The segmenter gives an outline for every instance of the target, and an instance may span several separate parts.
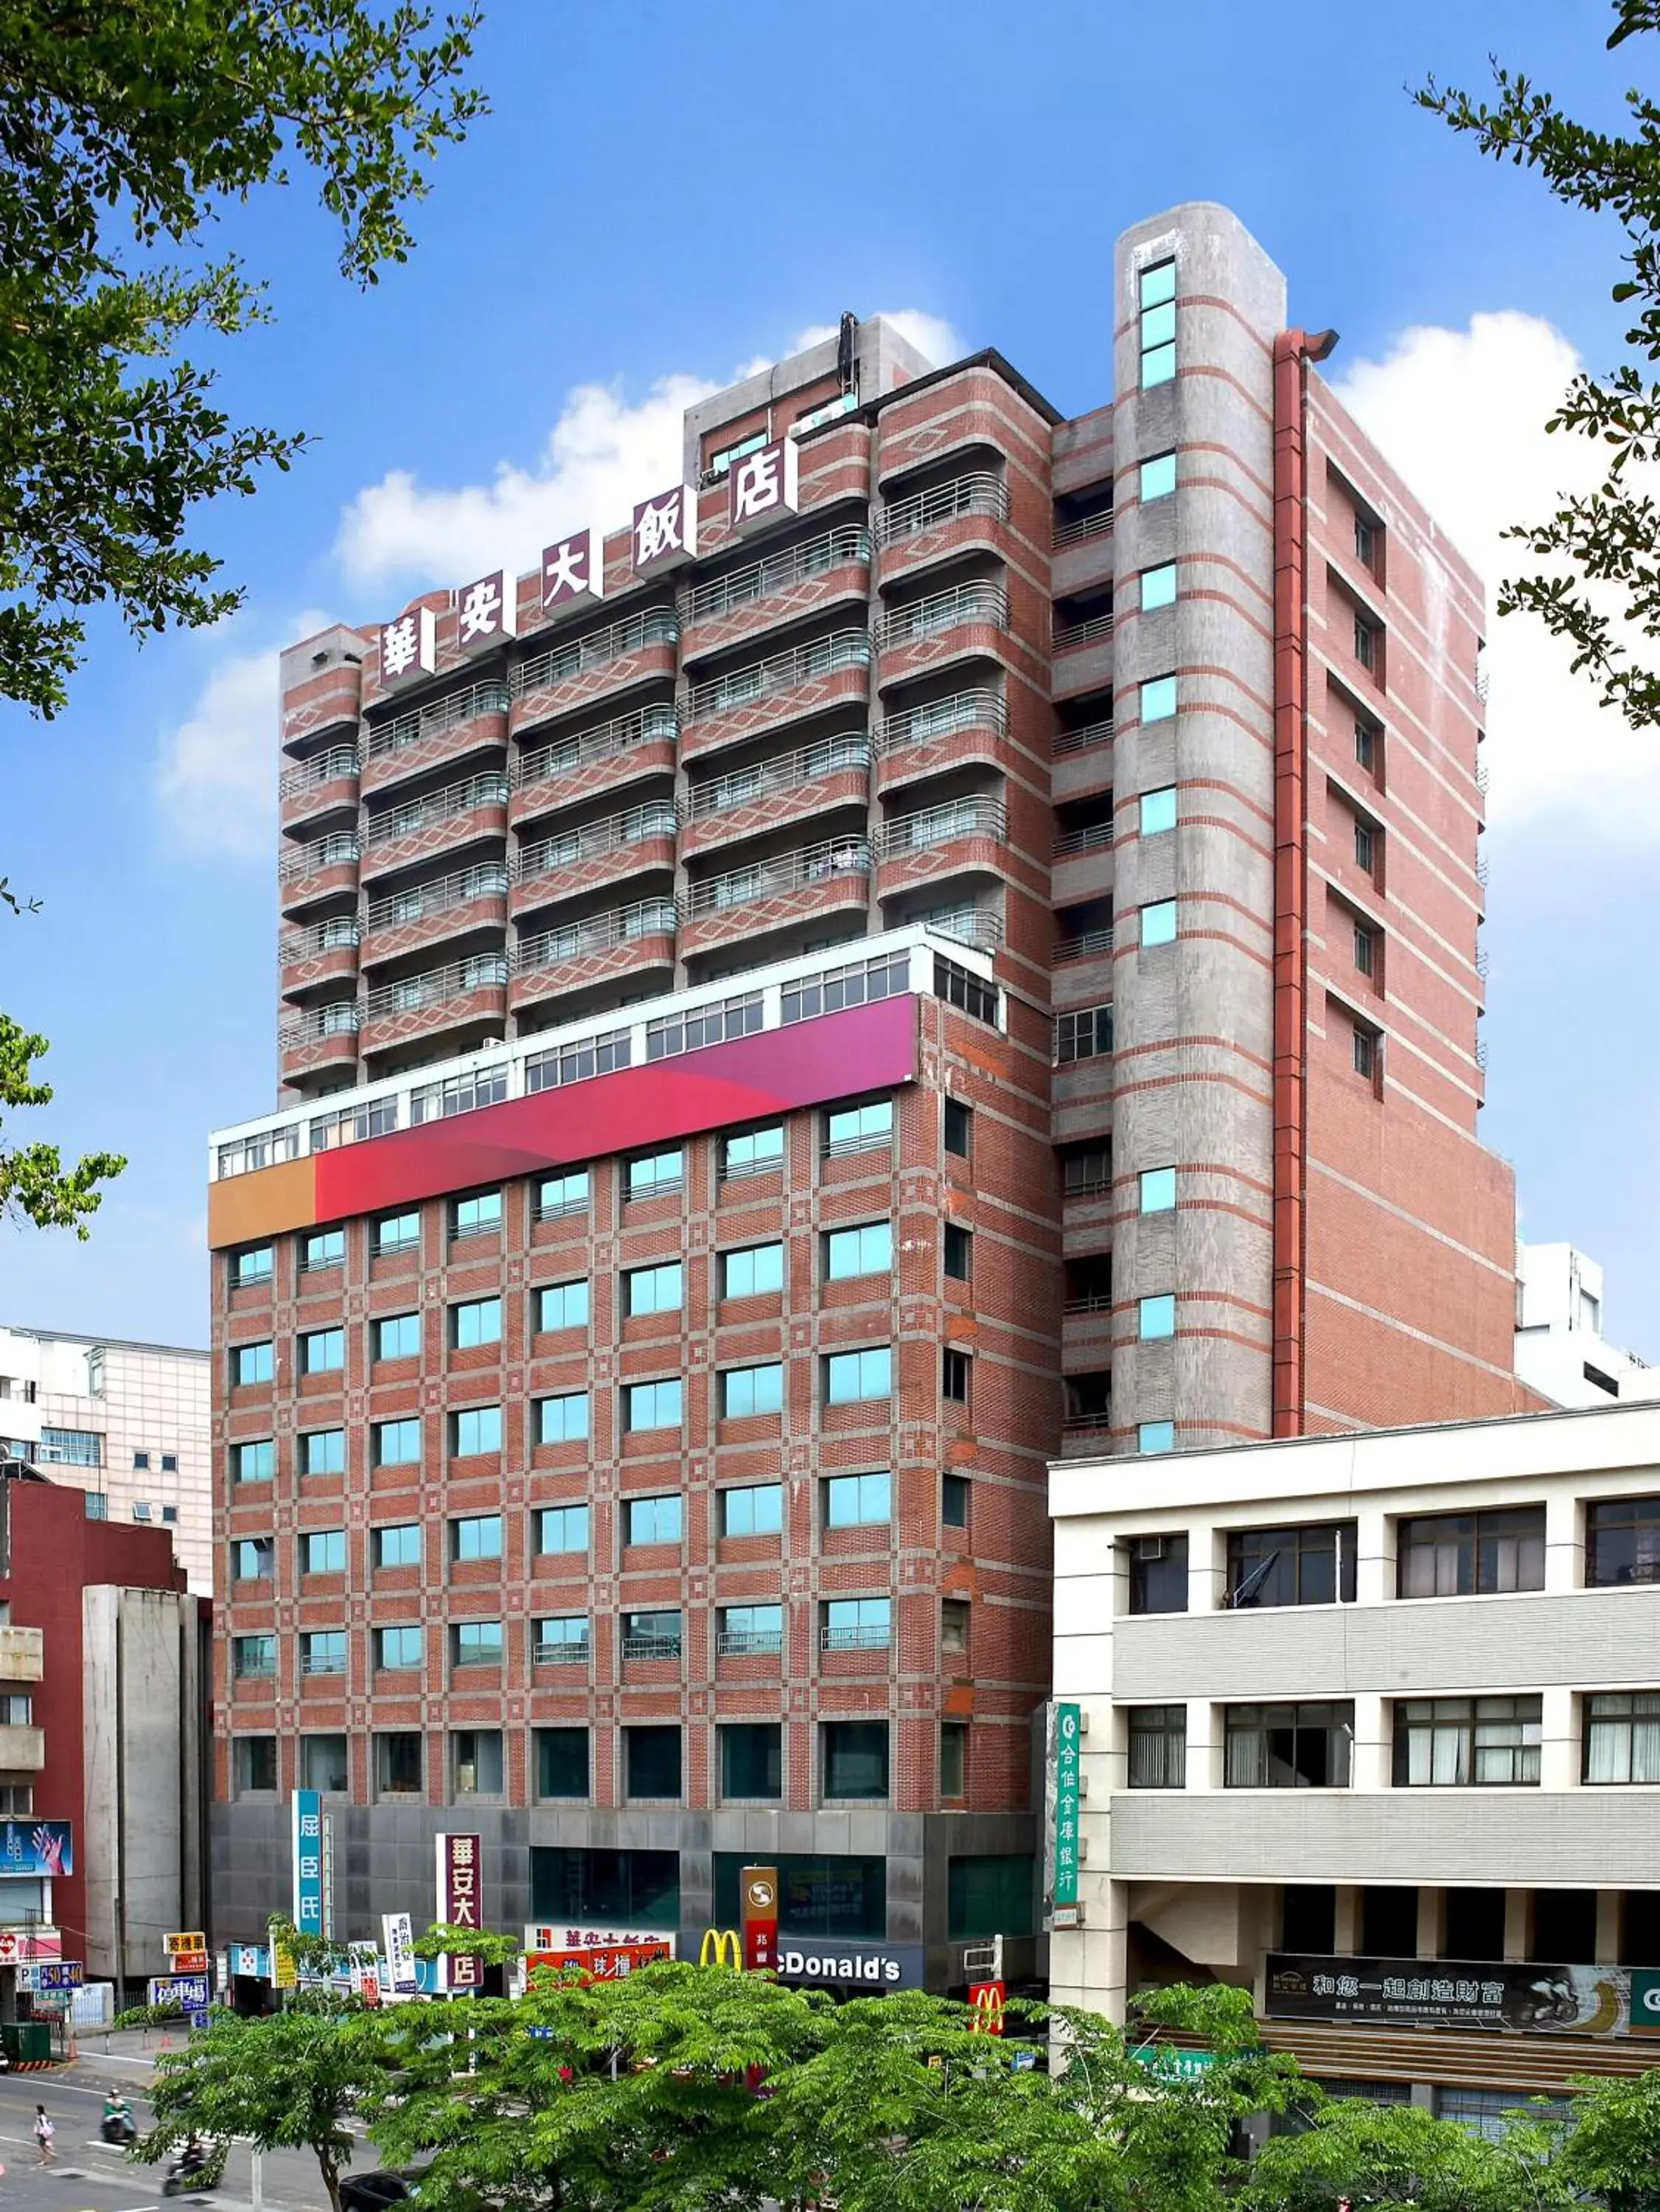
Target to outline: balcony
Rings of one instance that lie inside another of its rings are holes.
[[[14,1771],[39,1772],[45,1766],[44,1729],[39,1726],[8,1723],[0,1725],[0,1767]]]
[[[1112,926],[1083,932],[1056,941],[1051,956],[1052,965],[1058,969],[1112,955],[1115,933]]]
[[[354,1000],[346,1000],[306,1010],[280,1024],[278,1037],[282,1077],[288,1084],[323,1071],[354,1068],[358,1058],[359,1008]]]
[[[688,793],[688,819],[682,835],[682,851],[689,856],[847,807],[868,807],[871,744],[863,731],[827,738],[811,745],[693,784]]]
[[[508,962],[505,954],[488,952],[371,989],[365,1001],[361,1042],[364,1054],[382,1052],[440,1032],[474,1026],[500,1030],[505,1024]]]
[[[521,752],[513,763],[509,820],[516,826],[652,775],[672,775],[676,763],[680,722],[674,707],[662,702],[553,743]]]
[[[362,674],[359,663],[343,659],[336,665],[302,681],[289,695],[282,715],[282,745],[290,748],[329,728],[340,727],[355,734],[359,720]]]
[[[359,755],[355,745],[331,748],[284,769],[279,781],[280,821],[283,828],[339,811],[355,811],[360,787]]]
[[[815,921],[847,908],[862,908],[869,902],[869,848],[863,837],[851,837],[780,855],[696,884],[690,891],[681,939],[683,957],[734,940],[785,927],[809,918]]]
[[[672,1633],[647,1634],[625,1633],[621,1638],[621,1656],[625,1662],[678,1662],[682,1656],[682,1639],[678,1632]]]
[[[1114,825],[1108,818],[1060,832],[1054,840],[1051,894],[1053,905],[1064,907],[1111,896],[1115,874]]]
[[[868,702],[870,646],[867,631],[848,629],[692,687],[688,696],[682,752],[686,761],[797,720]]]
[[[290,915],[307,907],[357,889],[360,848],[355,835],[339,831],[286,851],[279,863],[279,882],[283,915]]]
[[[892,1642],[890,1626],[872,1624],[850,1626],[823,1626],[820,1632],[821,1649],[827,1651],[888,1650]]]
[[[978,763],[1009,772],[1014,765],[1008,744],[1009,717],[1003,695],[991,688],[974,688],[890,714],[877,722],[875,736],[879,763],[879,789],[882,793],[942,772]]]
[[[429,704],[369,726],[361,774],[364,791],[383,788],[483,748],[506,744],[509,695],[500,680],[488,680],[452,693]]]
[[[321,986],[355,981],[359,963],[359,926],[354,915],[336,916],[282,935],[278,945],[282,994],[286,998],[298,997]]]
[[[585,1638],[536,1643],[532,1649],[532,1665],[537,1666],[587,1667],[591,1653],[591,1644]]]
[[[1114,769],[1113,740],[1116,728],[1111,714],[1078,726],[1057,731],[1052,741],[1051,795],[1057,804],[1112,788]]]
[[[783,1649],[783,1629],[740,1631],[722,1628],[717,1634],[717,1656],[723,1657],[779,1655]]]
[[[1010,500],[1004,479],[989,471],[966,472],[945,483],[887,502],[881,514],[878,525],[884,581],[900,572],[978,549],[1003,550],[999,526],[1008,523]]]
[[[1112,684],[1114,616],[1110,608],[1100,608],[1097,612],[1081,612],[1072,619],[1056,612],[1051,623],[1051,690],[1057,699],[1099,691],[1109,694]],[[1077,610],[1086,610],[1111,595],[1103,591],[1068,602]]]
[[[0,1681],[10,1684],[35,1682],[43,1680],[43,1630],[38,1627],[0,1626]]]
[[[508,788],[506,773],[496,769],[404,802],[368,820],[364,830],[364,875],[384,874],[483,838],[506,838]]]
[[[993,653],[1003,649],[1009,626],[1009,599],[1001,586],[976,580],[890,609],[878,624],[878,641],[882,658],[880,680],[884,686],[909,679],[960,657]]]
[[[1057,522],[1054,530],[1051,588],[1055,598],[1063,598],[1112,583],[1114,511],[1109,507]]]
[[[672,900],[659,899],[598,915],[564,927],[521,939],[511,953],[509,1002],[515,1014],[621,976],[652,976],[654,972],[674,969],[677,913]]]
[[[863,527],[848,524],[694,587],[687,606],[687,660],[728,647],[784,621],[796,619],[843,599],[865,599],[869,591],[869,538]]]
[[[651,606],[568,643],[521,660],[510,673],[509,726],[514,733],[578,709],[606,693],[655,679],[673,680],[680,628],[672,607]]]
[[[891,927],[920,926],[962,945],[993,953],[1005,942],[1005,927],[1002,915],[991,908],[963,904],[922,909],[889,919]]]
[[[674,802],[665,799],[643,805],[523,847],[512,865],[512,913],[517,918],[542,907],[652,871],[673,872],[678,820]]]
[[[1115,616],[1109,612],[1080,621],[1055,623],[1052,630],[1052,649],[1057,653],[1076,650],[1112,638]]]
[[[507,915],[508,872],[505,861],[492,860],[370,901],[367,908],[362,960],[365,966],[379,964],[476,930],[505,928]]]
[[[878,852],[881,865],[879,888],[883,899],[914,884],[964,872],[1002,870],[1007,864],[1007,813],[1002,800],[978,794],[890,820],[879,833]]]

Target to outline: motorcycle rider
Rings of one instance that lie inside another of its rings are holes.
[[[101,2130],[106,2141],[131,2141],[137,2132],[127,2097],[116,2087],[106,2092],[103,2105]]]

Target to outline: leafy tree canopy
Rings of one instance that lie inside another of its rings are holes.
[[[49,1049],[45,1036],[25,1030],[15,1019],[0,1012],[0,1219],[23,1218],[39,1228],[68,1227],[84,1241],[88,1234],[88,1218],[101,1204],[100,1183],[118,1174],[126,1164],[120,1156],[103,1152],[90,1153],[72,1167],[65,1167],[59,1148],[44,1141],[16,1144],[8,1141],[8,1110],[46,1105],[54,1095],[51,1086],[35,1078],[33,1064]]]

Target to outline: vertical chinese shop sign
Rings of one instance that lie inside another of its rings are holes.
[[[294,1927],[300,1935],[320,1937],[324,1934],[323,1822],[320,1792],[310,1790],[295,1790],[291,1802],[293,1829],[293,1879],[292,1909]]]
[[[482,1839],[478,1833],[444,1832],[436,1837],[437,1912],[440,1923],[474,1932],[482,1926],[480,1906],[480,1866]],[[483,1961],[476,1956],[451,1954],[445,1961],[446,1985],[451,1990],[476,1990],[483,1984]]]
[[[1051,1765],[1054,1809],[1051,1839],[1052,1865],[1051,1885],[1051,1926],[1066,1929],[1077,1925],[1081,1713],[1077,1703],[1060,1702],[1054,1705]]]

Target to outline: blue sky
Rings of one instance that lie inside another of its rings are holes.
[[[330,228],[298,191],[234,214],[224,234],[270,282],[277,321],[225,353],[223,396],[233,415],[317,434],[295,471],[201,520],[251,604],[227,629],[135,647],[101,623],[69,712],[49,727],[0,709],[0,872],[43,902],[39,915],[0,925],[0,1005],[50,1036],[57,1103],[8,1130],[130,1155],[87,1244],[0,1227],[0,1320],[201,1342],[209,1325],[203,1224],[207,1130],[259,1112],[276,1096],[273,653],[311,613],[360,619],[393,612],[415,587],[476,574],[461,550],[535,546],[542,521],[621,521],[632,489],[648,490],[682,398],[851,308],[935,317],[966,345],[996,343],[1067,413],[1109,397],[1110,246],[1123,225],[1184,198],[1229,203],[1288,272],[1293,320],[1342,333],[1330,370],[1393,456],[1491,574],[1499,523],[1543,503],[1573,458],[1547,448],[1536,428],[1577,358],[1603,365],[1620,332],[1609,298],[1615,234],[1554,209],[1532,179],[1483,164],[1406,94],[1424,73],[1475,84],[1494,46],[1583,112],[1610,120],[1646,49],[1606,56],[1604,0],[1405,0],[1374,11],[1286,0],[1273,20],[1233,0],[1191,0],[1180,11],[1047,1],[903,0],[873,15],[707,0],[493,0],[477,64],[495,112],[438,170],[413,260],[364,296],[334,274]],[[1525,1234],[1576,1240],[1607,1266],[1610,1334],[1660,1358],[1652,881],[1660,833],[1660,742],[1627,739],[1514,621],[1494,631],[1487,1140],[1517,1164]]]

